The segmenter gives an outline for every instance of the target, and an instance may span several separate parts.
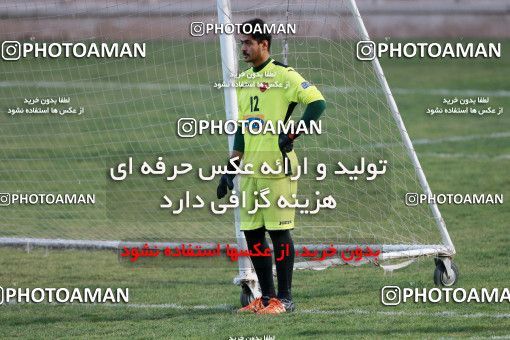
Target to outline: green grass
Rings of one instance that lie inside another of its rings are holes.
[[[201,164],[225,158],[225,140],[220,138],[190,140],[174,138],[176,117],[208,114],[210,119],[222,118],[222,94],[203,87],[196,90],[173,91],[169,89],[109,88],[105,83],[131,84],[146,83],[167,84],[186,83],[208,85],[219,78],[217,50],[208,44],[170,44],[159,42],[150,47],[154,52],[145,61],[125,61],[29,60],[0,64],[2,81],[96,82],[98,88],[44,88],[28,85],[0,88],[0,110],[19,105],[25,97],[70,96],[73,105],[86,107],[84,117],[9,117],[5,112],[0,115],[0,188],[4,191],[57,191],[98,192],[99,207],[2,208],[0,218],[0,236],[17,236],[87,238],[171,237],[176,235],[210,239],[232,237],[230,219],[199,215],[184,215],[182,225],[150,209],[159,205],[159,193],[181,190],[191,183],[207,195],[214,195],[214,182],[201,186],[192,179],[172,185],[156,178],[140,179],[114,187],[105,177],[108,167],[129,155],[151,160],[161,153],[177,161],[192,157]],[[387,284],[405,287],[432,287],[433,260],[425,259],[387,276],[381,269],[369,266],[332,268],[325,271],[295,273],[293,292],[298,309],[296,313],[276,317],[240,316],[231,313],[239,305],[239,289],[230,282],[237,273],[235,264],[206,268],[131,267],[119,264],[114,253],[105,251],[49,250],[35,249],[29,253],[17,248],[0,248],[0,287],[130,287],[130,304],[162,304],[226,306],[218,309],[164,308],[88,305],[18,305],[0,306],[0,337],[176,337],[219,338],[272,335],[281,338],[305,336],[325,338],[350,337],[396,337],[413,338],[510,336],[509,304],[408,304],[388,308],[380,303],[380,289]],[[444,96],[418,93],[394,95],[411,138],[436,140],[453,136],[488,136],[484,138],[416,145],[416,150],[433,191],[439,193],[501,193],[509,197],[510,138],[490,138],[489,134],[510,132],[510,97],[490,96],[492,107],[504,107],[505,113],[498,117],[426,116],[425,108],[440,106]],[[510,282],[508,248],[510,241],[507,230],[510,211],[506,203],[500,206],[445,205],[440,208],[457,251],[455,261],[460,269],[459,287],[505,287]],[[391,88],[432,90],[439,89],[496,91],[510,89],[509,58],[497,60],[381,60]],[[331,94],[325,120],[337,134],[312,141],[325,142],[331,147],[344,147],[349,140],[360,146],[364,140],[357,133],[375,128],[361,116],[348,125],[349,109],[356,105],[355,99]],[[304,68],[305,76],[317,83],[338,85],[329,72],[316,72]],[[393,181],[380,183],[399,190],[394,181],[415,186],[410,175],[403,170],[388,175]],[[340,207],[340,214],[325,218],[357,223],[354,208]],[[362,221],[370,214],[387,214],[388,201],[363,212]],[[320,59],[323,70],[333,68],[339,60],[333,53]],[[396,234],[376,235],[381,241],[409,237],[405,231],[395,227]],[[356,85],[360,75],[346,74],[339,84]],[[427,239],[438,238],[434,225],[422,236]],[[327,230],[311,231],[312,236],[328,238]],[[129,203],[123,208],[110,200],[116,197]],[[330,155],[310,152],[318,160],[330,159]],[[376,99],[367,103],[368,109],[383,105]],[[391,141],[397,138],[387,131],[380,139]],[[313,54],[310,60],[301,61],[301,65],[314,65]],[[505,40],[503,55],[510,53],[509,43]],[[351,201],[360,191],[345,193]],[[358,189],[343,183],[341,189]],[[453,312],[445,317],[434,313]],[[340,152],[338,156],[357,156]],[[197,74],[196,67],[207,71]],[[137,197],[133,190],[142,190]],[[477,317],[464,316],[479,313]]]

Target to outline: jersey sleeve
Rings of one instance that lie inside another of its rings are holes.
[[[285,94],[289,102],[295,102],[300,103],[306,105],[312,102],[319,100],[324,100],[324,98],[320,92],[317,87],[311,84],[307,81],[297,72],[292,68],[289,67],[284,73],[285,74],[284,79],[285,85],[289,87],[285,90]]]

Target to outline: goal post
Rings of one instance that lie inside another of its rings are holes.
[[[400,157],[407,157],[407,161],[412,168],[416,182],[424,194],[431,195],[431,191],[390,89],[387,82],[377,56],[370,62],[371,70],[367,69],[366,62],[356,61],[354,53],[343,53],[344,63],[352,67],[361,67],[362,71],[355,70],[358,74],[365,73],[359,80],[366,83],[370,76],[379,89],[369,88],[360,91],[357,87],[351,88],[340,87],[332,80],[333,85],[318,84],[319,89],[326,92],[325,99],[328,103],[328,94],[342,95],[355,97],[361,93],[371,95],[385,101],[385,105],[377,115],[388,115],[385,119],[392,119],[393,129],[398,135]],[[264,4],[258,9],[254,3],[252,7],[239,5],[234,14],[230,13],[225,16],[225,12],[230,10],[230,6],[223,1],[218,0],[218,14],[220,23],[240,22],[244,19],[265,13],[269,13],[273,17],[288,23],[297,18],[302,25],[308,27],[313,26],[314,20],[307,18],[303,12],[307,14],[322,13],[317,15],[324,15],[324,10],[318,6],[327,4],[323,1],[312,3],[304,2],[297,4],[289,2],[280,4]],[[332,43],[328,47],[335,52],[344,48],[345,42],[351,46],[359,41],[366,41],[370,39],[357,6],[355,0],[329,2],[337,6],[331,9],[334,14],[339,13],[337,25],[340,29],[337,37],[338,41],[331,39],[325,39],[319,34],[310,37],[301,35],[295,40],[304,39],[297,43],[302,46],[308,44],[313,49],[318,42]],[[399,243],[390,243],[386,242],[378,244],[382,250],[381,260],[404,258],[412,258],[422,256],[451,256],[455,254],[455,249],[449,235],[442,217],[436,204],[432,201],[429,205],[432,218],[441,237],[440,242],[416,244],[420,242]],[[293,51],[289,45],[286,37],[275,41],[284,41],[281,47],[282,53],[277,52],[283,59],[287,59],[287,52],[290,56],[294,53],[301,57],[298,61],[302,61],[309,54],[323,52],[309,49],[304,52],[300,51]],[[328,108],[324,118],[335,113],[335,107]],[[349,107],[350,112],[355,120],[360,112],[353,112],[355,107]],[[229,35],[220,35],[220,42]],[[359,145],[359,151],[367,148],[363,145]],[[228,114],[231,103],[226,102]],[[227,17],[232,20],[223,21],[222,17]],[[291,65],[299,70],[301,65]],[[373,145],[381,144],[374,140]],[[351,146],[354,151],[357,146]],[[346,14],[351,18],[345,19]],[[277,9],[276,13],[270,10]],[[388,120],[384,123],[391,124]],[[310,265],[302,265],[308,268]],[[301,267],[298,262],[296,266]],[[348,34],[343,35],[344,31]],[[291,15],[289,20],[289,11]]]
[[[238,75],[237,58],[238,55],[236,47],[234,35],[230,34],[220,34],[219,41],[220,41],[223,79],[224,83],[230,83],[233,75]],[[246,285],[246,292],[251,294],[257,299],[261,294],[253,267],[249,258],[245,257],[241,257],[238,261],[239,267],[239,275],[234,278],[234,284]],[[225,87],[224,89],[226,120],[238,120],[238,110],[236,89],[233,87]],[[218,22],[224,25],[233,23],[232,18],[232,14],[229,0],[217,0],[217,4]],[[238,207],[234,209],[234,227],[238,249],[247,249],[247,244],[244,235],[240,229],[240,209]],[[234,144],[234,135],[228,136],[228,151],[232,152]],[[234,180],[234,190],[240,193],[239,186],[239,175]]]
[[[387,101],[399,130],[403,141],[408,152],[409,156],[412,161],[422,188],[424,193],[430,197],[433,195],[427,181],[423,170],[417,156],[400,114],[398,108],[376,54],[372,61],[373,67],[379,81],[386,97]],[[446,249],[440,247],[436,250],[442,250],[443,254],[450,256],[455,254],[455,250],[444,221],[436,204],[433,200],[429,205],[436,222],[438,229],[441,234],[443,245]],[[357,6],[355,0],[348,0],[349,7],[356,22],[358,32],[362,40],[370,41],[370,38],[363,21]]]

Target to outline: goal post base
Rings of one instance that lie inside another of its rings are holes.
[[[252,301],[257,298],[261,297],[262,295],[259,283],[255,272],[251,270],[242,270],[238,276],[233,279],[233,284],[241,286],[241,295],[240,300],[243,307],[247,305]]]
[[[294,270],[322,270],[332,267],[344,265],[352,265],[359,266],[368,263],[372,263],[382,268],[385,272],[392,271],[406,267],[421,257],[434,257],[436,266],[434,281],[440,285],[452,285],[458,281],[458,270],[452,259],[456,251],[444,245],[409,245],[403,244],[363,245],[345,244],[339,245],[295,244],[295,250],[302,252],[305,248],[311,251],[323,251],[331,247],[335,248],[337,255],[333,258],[320,261],[295,261]],[[83,240],[59,239],[29,238],[25,237],[11,238],[1,237],[0,246],[21,247],[28,249],[39,247],[50,249],[74,249],[107,250],[118,251],[123,244],[132,247],[142,247],[148,242],[130,242],[114,240]],[[256,275],[251,265],[251,261],[246,257],[246,264],[240,267],[239,275],[232,280],[234,284],[241,286],[242,290],[242,301],[261,296],[260,289]],[[380,254],[375,258],[369,259],[363,258],[358,261],[346,261],[339,255],[342,251],[351,250],[358,247],[365,249],[380,250]],[[175,247],[182,243],[173,242],[155,242],[150,244],[161,249],[166,246]],[[214,243],[190,243],[193,247],[199,244],[202,249],[212,249],[218,245]],[[398,264],[380,264],[383,262],[393,260],[404,260]],[[220,249],[224,253],[226,248],[226,244],[220,244]],[[276,274],[274,265],[272,274]]]

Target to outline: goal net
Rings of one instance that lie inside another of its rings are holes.
[[[14,40],[23,43],[83,43],[88,49],[91,44],[145,44],[146,56],[137,58],[57,57],[35,57],[33,53],[14,61],[1,61],[0,66],[0,150],[0,190],[3,196],[0,211],[0,238],[4,244],[22,239],[73,240],[92,242],[125,240],[140,241],[235,243],[234,209],[216,215],[208,208],[215,199],[218,176],[209,181],[198,178],[198,168],[210,175],[211,165],[224,165],[229,157],[226,135],[206,134],[184,139],[178,135],[178,119],[226,120],[224,90],[214,85],[223,81],[220,34],[192,32],[193,22],[218,23],[217,1],[86,1],[61,4],[33,1],[5,5],[0,9],[11,24],[0,33],[2,41]],[[297,220],[293,236],[297,244],[374,245],[385,246],[387,250],[420,250],[409,255],[447,252],[448,235],[436,207],[427,205],[407,206],[404,200],[407,193],[423,193],[428,190],[396,108],[392,108],[391,95],[375,62],[356,59],[357,42],[368,39],[350,1],[305,0],[271,1],[243,1],[232,2],[230,19],[234,24],[257,17],[269,23],[295,24],[295,34],[274,34],[271,50],[273,58],[291,66],[323,93],[328,106],[322,117],[322,135],[301,136],[294,144],[300,162],[306,157],[309,171],[298,180],[298,198],[315,202],[316,197],[333,196],[336,202],[335,209],[323,209],[314,215],[296,212]],[[380,160],[386,160],[386,172],[368,181],[368,171],[360,172],[355,181],[347,174],[334,174],[340,161],[347,169],[361,168],[362,160],[381,166]],[[205,209],[188,208],[174,215],[175,205],[186,200],[186,190],[193,201],[198,194],[205,203]],[[165,164],[165,172],[144,174],[142,168],[144,161],[154,169],[159,161]],[[121,180],[112,180],[112,172],[118,173],[120,164],[133,169]],[[326,177],[318,181],[317,164],[324,164],[328,170]],[[170,179],[176,171],[184,169],[183,162],[192,164],[193,170]],[[291,119],[299,120],[305,108],[297,106]],[[239,60],[237,47],[235,63],[241,71],[250,67]],[[172,209],[164,209],[165,196],[174,202]],[[91,195],[94,201],[84,203],[79,199]]]

